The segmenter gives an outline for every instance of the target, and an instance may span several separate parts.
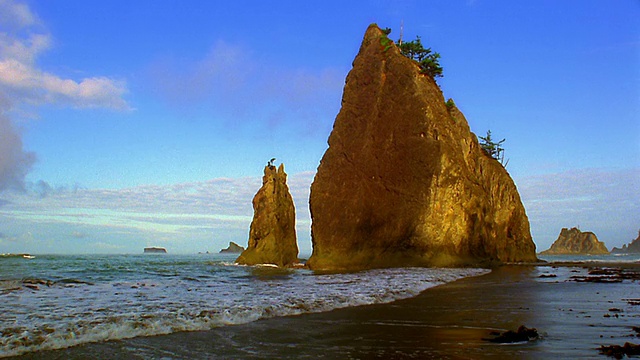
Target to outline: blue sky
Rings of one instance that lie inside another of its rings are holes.
[[[405,40],[420,35],[424,43],[440,53],[445,75],[439,82],[446,98],[452,97],[478,135],[489,129],[505,141],[509,170],[521,192],[539,251],[547,249],[562,227],[577,226],[596,233],[611,249],[635,238],[640,227],[640,24],[640,2],[630,0],[608,1],[278,1],[274,2],[150,1],[80,1],[48,2],[0,0],[0,252],[139,252],[142,246],[159,245],[176,252],[216,251],[232,240],[245,246],[252,214],[251,199],[260,185],[263,166],[272,156],[285,163],[298,213],[299,242],[302,252],[309,252],[308,190],[338,111],[344,82],[367,26],[373,22],[394,29],[390,37],[397,39],[402,22]]]

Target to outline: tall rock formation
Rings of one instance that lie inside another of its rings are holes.
[[[546,250],[540,253],[542,255],[605,255],[609,253],[604,243],[599,241],[593,232],[582,232],[575,227],[570,229],[564,228],[561,231],[557,239],[548,250]]]
[[[627,245],[628,244],[624,244],[622,248],[620,248],[614,247],[611,251],[612,254],[636,254],[640,253],[640,230],[639,230],[637,238]]]
[[[264,168],[263,184],[253,199],[254,216],[250,228],[248,247],[238,258],[236,262],[243,265],[273,264],[283,267],[299,262],[297,257],[298,251],[295,223],[295,210],[293,201],[286,183],[287,176],[282,163],[278,169],[270,164]]]
[[[321,161],[311,188],[310,203],[313,253],[307,264],[313,269],[356,269],[399,266],[456,266],[537,260],[527,217],[514,183],[502,165],[483,151],[463,115],[452,102],[446,105],[441,91],[433,79],[422,74],[417,63],[401,54],[393,42],[375,25],[371,25],[367,30],[352,69],[346,79],[341,108],[328,141],[329,146]]]

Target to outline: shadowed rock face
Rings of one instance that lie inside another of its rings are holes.
[[[286,183],[287,176],[284,171],[284,167],[282,163],[278,169],[273,166],[266,166],[264,170],[263,184],[253,199],[254,216],[251,224],[249,240],[247,249],[239,256],[236,262],[244,265],[267,264],[273,264],[283,267],[291,265],[298,262],[297,256],[298,252],[295,224],[295,210],[293,201]]]
[[[563,227],[558,238],[548,250],[541,252],[541,254],[548,255],[565,255],[574,254],[593,255],[610,254],[604,243],[599,241],[594,233],[590,232],[582,232],[576,228],[568,229]]]
[[[629,254],[640,253],[640,230],[637,238],[627,245],[628,244],[624,244],[622,248],[620,248],[614,247],[611,251],[612,254]]]
[[[356,269],[401,266],[451,266],[487,264],[497,262],[536,261],[535,246],[531,238],[528,219],[513,181],[500,163],[483,152],[462,113],[454,106],[446,106],[442,94],[434,80],[421,74],[417,64],[401,54],[396,46],[390,42],[377,26],[373,25],[368,28],[352,69],[346,79],[341,108],[328,141],[329,147],[322,159],[311,189],[310,201],[313,253],[307,264],[314,269]]]

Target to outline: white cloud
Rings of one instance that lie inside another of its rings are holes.
[[[10,29],[17,29],[31,26],[35,24],[40,20],[32,13],[26,4],[22,4],[11,0],[0,0],[0,25],[1,25]]]
[[[51,37],[47,34],[32,34],[23,40],[11,36],[6,33],[0,33],[0,53],[4,59],[14,59],[22,63],[29,64],[33,64],[37,56],[43,51],[49,48],[51,44]]]
[[[49,73],[43,72],[32,66],[17,59],[5,58],[0,63],[0,96],[6,99],[5,103],[12,104],[29,104],[38,105],[47,103],[85,108],[106,108],[118,110],[125,110],[130,107],[122,97],[127,91],[124,82],[101,77],[85,78],[79,82],[69,79],[64,79]]]
[[[640,227],[640,169],[615,170],[611,171],[599,169],[583,169],[554,174],[539,175],[515,179],[531,224],[532,233],[540,251],[546,250],[557,237],[563,227],[579,226],[583,231],[593,231],[609,248],[627,243],[637,232]]]
[[[183,183],[163,186],[151,185],[116,190],[104,189],[73,189],[53,188],[44,183],[31,184],[27,193],[6,193],[0,209],[0,224],[18,224],[2,229],[6,239],[18,240],[16,235],[32,231],[36,239],[44,235],[51,238],[56,231],[64,238],[78,238],[82,235],[92,234],[81,239],[88,246],[97,241],[126,243],[132,239],[151,241],[162,241],[175,250],[178,246],[191,247],[198,251],[210,248],[211,244],[225,245],[230,241],[244,244],[253,214],[251,202],[261,183],[261,178],[222,178],[201,182]],[[627,243],[636,236],[640,223],[640,169],[612,171],[591,169],[519,178],[516,181],[531,224],[532,234],[539,251],[547,249],[556,238],[563,227],[580,226],[583,231],[594,231],[609,248]],[[309,188],[316,172],[305,172],[288,176],[288,184],[296,206],[298,236],[301,251],[310,251],[309,233],[310,219],[308,208]],[[138,251],[125,246],[121,251]],[[196,238],[200,242],[189,245]]]
[[[28,112],[25,108],[46,104],[50,104],[80,108],[102,108],[118,110],[131,109],[123,97],[127,93],[126,82],[105,77],[91,77],[78,80],[66,79],[51,73],[40,70],[37,64],[37,59],[40,54],[51,47],[52,42],[50,34],[44,31],[37,16],[31,12],[27,5],[9,0],[0,0],[0,191],[10,188],[23,188],[24,179],[35,159],[35,155],[23,149],[20,133],[15,129],[9,116]]]
[[[162,186],[152,185],[116,190],[94,189],[77,189],[54,188],[43,182],[28,185],[28,192],[7,192],[4,196],[5,202],[0,208],[0,223],[13,225],[1,230],[8,233],[20,233],[32,228],[38,234],[46,234],[46,238],[81,239],[85,247],[91,247],[93,242],[108,241],[120,242],[130,238],[147,238],[151,241],[165,241],[176,246],[182,242],[195,239],[211,239],[223,244],[233,241],[240,243],[245,242],[253,215],[252,200],[261,185],[261,177],[249,178],[222,178],[201,182],[184,183]],[[302,249],[310,249],[309,238],[310,219],[308,209],[308,194],[314,172],[289,175],[288,182],[296,206],[297,224]],[[206,243],[198,249],[206,249]]]
[[[0,191],[10,188],[17,189],[24,189],[24,178],[27,172],[29,171],[35,160],[35,154],[23,150],[23,146],[21,138],[11,121],[0,112]]]
[[[123,97],[127,93],[125,82],[104,77],[91,77],[79,80],[65,79],[51,73],[40,70],[37,65],[37,59],[40,54],[51,47],[52,42],[51,35],[38,26],[39,21],[26,5],[7,0],[1,0],[0,6],[0,31],[0,100],[0,104],[4,106],[1,110],[7,111],[14,107],[26,104],[38,105],[47,103],[82,108],[92,108],[97,107],[121,110],[130,108]]]

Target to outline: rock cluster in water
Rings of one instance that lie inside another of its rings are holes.
[[[481,149],[465,118],[452,102],[445,102],[441,91],[433,79],[421,73],[417,63],[401,54],[393,42],[374,24],[368,28],[352,69],[346,79],[341,108],[328,141],[329,147],[322,159],[311,188],[310,202],[313,253],[307,264],[314,269],[354,269],[401,266],[444,266],[477,265],[505,262],[536,261],[535,246],[531,238],[529,222],[516,187],[503,165]]]
[[[636,254],[640,253],[640,232],[639,230],[638,237],[629,244],[624,244],[622,248],[620,248],[614,247],[611,251],[612,254]]]
[[[282,267],[291,266],[298,262],[298,250],[295,223],[295,210],[293,201],[286,182],[287,178],[283,163],[277,168],[270,163],[264,168],[263,184],[253,199],[254,216],[250,228],[248,246],[237,259],[236,262],[243,265],[272,264]]]
[[[598,240],[597,236],[592,232],[582,232],[575,227],[570,229],[564,228],[561,231],[557,239],[548,250],[541,252],[544,255],[604,255],[609,254],[605,244]]]

